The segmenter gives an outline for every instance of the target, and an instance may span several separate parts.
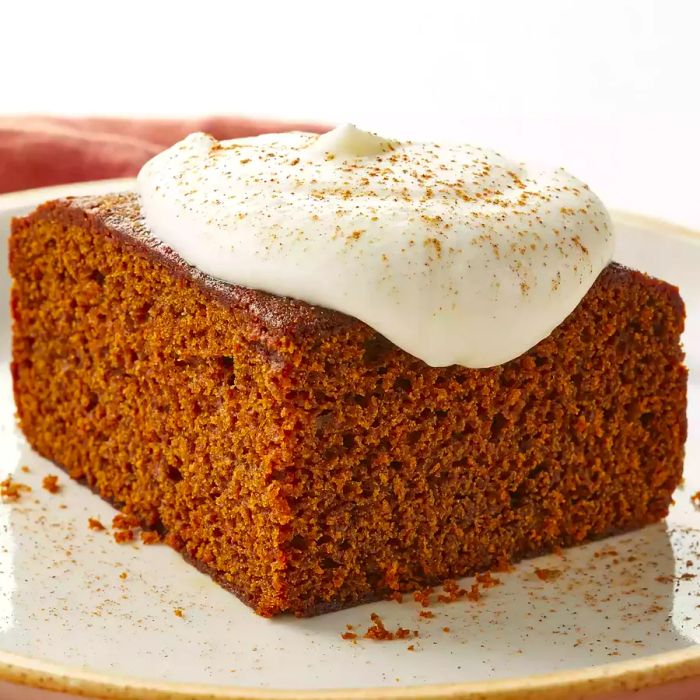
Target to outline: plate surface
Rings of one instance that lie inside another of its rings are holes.
[[[111,697],[276,697],[288,694],[329,697],[554,697],[627,687],[632,688],[700,674],[700,515],[690,500],[700,486],[700,235],[656,221],[619,213],[617,260],[679,285],[689,313],[684,341],[691,375],[686,477],[667,522],[636,532],[522,563],[509,573],[499,574],[500,585],[485,590],[479,602],[432,603],[433,618],[420,617],[421,606],[414,601],[376,603],[311,619],[263,620],[164,545],[116,544],[108,527],[103,533],[87,528],[92,516],[108,526],[116,511],[32,452],[15,426],[9,370],[8,280],[5,244],[0,248],[0,479],[8,475],[32,488],[15,503],[0,503],[0,679]],[[0,196],[0,233],[6,238],[10,218],[51,197],[128,188],[129,181],[112,181]],[[361,634],[370,625],[370,613],[378,612],[389,629],[401,626],[420,633],[415,639],[387,642],[342,639],[348,624]],[[50,495],[40,484],[47,474],[57,474],[62,489]],[[555,571],[544,581],[535,573],[543,568]]]

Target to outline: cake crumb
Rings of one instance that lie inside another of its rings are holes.
[[[481,599],[480,584],[478,583],[474,583],[466,594],[467,599],[473,602],[477,602]]]
[[[430,607],[430,596],[435,590],[431,587],[427,587],[429,588],[419,590],[414,592],[413,596],[415,601],[420,603],[422,607]]]
[[[419,617],[427,619],[431,619],[435,617],[434,613],[431,611],[430,611],[423,610],[419,611]]]
[[[405,639],[418,636],[418,630],[412,631],[399,626],[394,632],[387,630],[382,620],[378,614],[372,613],[370,617],[373,624],[366,632],[363,636],[366,639],[371,639],[379,641],[391,641],[397,639]]]
[[[700,509],[700,491],[696,492],[690,496],[690,500],[693,505],[696,509]]]
[[[174,609],[174,613],[176,617],[183,618],[184,616],[184,610],[178,607]]]
[[[539,568],[535,568],[535,575],[541,580],[546,582],[553,581],[557,579],[561,576],[563,572],[559,569]]]
[[[492,571],[503,573],[509,573],[513,571],[515,567],[512,562],[503,556],[498,558],[496,565],[492,567]]]
[[[99,519],[90,517],[88,520],[88,525],[91,530],[101,531],[105,530],[105,526],[101,522]]]
[[[15,502],[19,500],[23,492],[31,492],[31,487],[20,482],[13,481],[12,477],[8,476],[7,478],[0,482],[0,498],[10,502]]]
[[[446,626],[442,628],[442,630],[443,632],[448,633],[450,632],[450,628]]]
[[[408,652],[409,651],[413,651],[415,650],[415,646],[412,644],[407,647]]]
[[[122,571],[119,575],[119,578],[123,580],[124,580],[128,577],[128,573],[126,571]]]
[[[138,518],[132,515],[123,513],[119,513],[112,519],[112,528],[120,530],[128,530],[139,526],[140,522]]]
[[[134,540],[134,534],[133,530],[118,530],[113,534],[115,542],[121,544],[130,542]]]
[[[500,579],[493,577],[490,571],[486,571],[485,573],[479,574],[476,575],[476,580],[482,587],[487,588],[491,588],[500,585],[501,583]]]
[[[161,535],[156,531],[147,530],[141,532],[140,536],[143,543],[147,545],[158,544],[161,540]]]
[[[28,466],[24,465],[20,468],[23,473],[30,473],[30,469]]]
[[[55,475],[48,475],[43,478],[42,483],[42,487],[51,494],[55,494],[59,492],[61,488],[58,482],[58,477]]]
[[[447,579],[442,585],[442,589],[448,595],[439,595],[438,600],[442,603],[449,603],[460,598],[465,594],[461,591],[465,589],[460,588],[458,583],[453,579]]]
[[[357,638],[357,634],[352,632],[345,632],[340,636],[345,640],[354,640]]]
[[[448,579],[443,584],[443,589],[445,593],[438,595],[438,602],[445,603],[451,603],[468,595],[468,592],[460,587],[456,581],[452,579]]]
[[[478,602],[481,598],[481,585],[485,588],[490,588],[500,584],[500,580],[492,577],[489,571],[485,573],[477,575],[476,580],[469,589],[461,588],[455,580],[447,580],[443,585],[443,589],[446,593],[438,595],[438,601],[442,603],[451,603],[464,598],[473,602]]]

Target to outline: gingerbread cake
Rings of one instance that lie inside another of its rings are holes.
[[[313,615],[508,564],[522,558],[650,524],[664,517],[682,475],[687,378],[680,341],[684,320],[684,306],[676,287],[613,263],[605,266],[575,309],[549,335],[521,355],[492,367],[430,366],[355,317],[305,302],[220,281],[187,263],[148,229],[137,194],[56,200],[13,222],[10,244],[13,333],[12,375],[19,423],[32,448],[148,527],[160,529],[167,543],[262,615]]]

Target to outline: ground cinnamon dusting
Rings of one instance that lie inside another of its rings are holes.
[[[52,494],[56,494],[60,491],[60,487],[58,481],[58,477],[55,475],[48,475],[43,478],[42,483],[42,487],[47,491]]]

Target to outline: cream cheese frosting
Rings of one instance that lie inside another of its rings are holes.
[[[223,141],[195,132],[148,162],[137,176],[144,221],[153,234],[199,270],[221,280],[334,309],[360,319],[400,347],[432,366],[461,365],[478,369],[511,361],[549,335],[575,308],[612,257],[614,242],[610,218],[604,206],[588,187],[562,169],[537,169],[479,147],[391,140],[347,124],[322,135],[294,132]]]

